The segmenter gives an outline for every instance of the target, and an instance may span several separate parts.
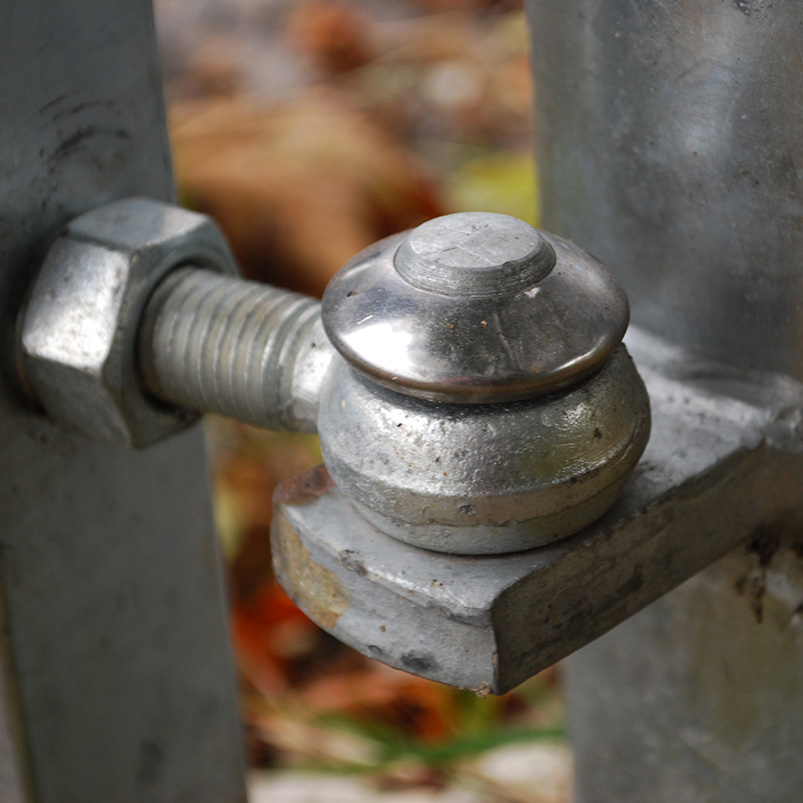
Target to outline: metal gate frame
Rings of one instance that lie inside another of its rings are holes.
[[[137,194],[172,200],[174,192],[150,0],[74,0],[69,3],[30,0],[0,5],[0,304],[4,343],[0,400],[0,446],[4,476],[0,485],[0,581],[5,612],[0,651],[0,799],[7,802],[245,801],[242,750],[218,553],[214,535],[203,441],[197,429],[142,453],[101,445],[61,431],[23,405],[14,363],[14,321],[34,270],[55,233],[75,215],[115,198]]]

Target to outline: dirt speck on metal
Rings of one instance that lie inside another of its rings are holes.
[[[474,692],[478,698],[483,699],[487,698],[491,693],[491,686],[487,683],[483,683],[474,690]]]
[[[762,528],[754,532],[754,537],[750,542],[748,547],[749,551],[756,554],[759,560],[759,565],[762,569],[767,567],[770,563],[780,547],[781,541],[780,533],[778,528]]]
[[[324,465],[319,465],[295,477],[280,484],[276,491],[276,497],[279,502],[286,505],[299,505],[313,502],[333,487],[333,482],[329,473]]]

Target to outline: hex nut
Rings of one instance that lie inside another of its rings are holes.
[[[142,385],[137,364],[137,331],[146,302],[159,282],[174,269],[187,265],[236,274],[235,262],[223,235],[209,217],[150,199],[132,198],[112,202],[79,216],[61,232],[49,250],[35,280],[21,321],[19,338],[24,380],[49,417],[93,439],[139,448],[162,440],[196,420],[196,414],[172,408],[154,399]]]

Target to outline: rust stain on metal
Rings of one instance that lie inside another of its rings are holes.
[[[781,544],[781,535],[778,528],[770,528],[759,528],[753,533],[753,537],[749,544],[749,551],[756,554],[759,559],[759,565],[763,570],[768,566],[779,549]]]
[[[276,492],[276,497],[279,502],[286,505],[295,505],[306,504],[314,501],[333,487],[333,482],[325,466],[319,465],[279,485]]]
[[[758,569],[737,579],[735,589],[738,594],[747,598],[750,609],[758,624],[762,624],[764,611],[764,600],[767,588],[767,569],[781,546],[780,527],[759,527],[754,531],[753,536],[747,547],[748,551],[758,556]]]
[[[755,618],[757,624],[761,624],[763,620],[764,602],[764,598],[766,591],[766,584],[765,569],[762,569],[757,572],[750,573],[738,578],[734,585],[736,593],[747,598],[748,604],[751,612]]]
[[[350,598],[346,588],[333,572],[316,563],[283,513],[278,512],[274,526],[275,538],[274,560],[276,573],[282,585],[289,595],[309,617],[323,628],[333,629],[340,617],[350,608]]]

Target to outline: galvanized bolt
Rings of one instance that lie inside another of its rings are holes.
[[[323,326],[317,301],[193,268],[177,269],[160,284],[147,304],[140,329],[140,365],[146,385],[158,399],[194,410],[211,410],[268,427],[319,431],[326,464],[337,486],[376,527],[398,539],[434,550],[461,553],[509,552],[540,545],[574,532],[597,517],[612,503],[643,450],[650,424],[644,387],[620,341],[628,322],[627,300],[615,279],[603,266],[571,244],[507,216],[472,212],[437,219],[359,254],[331,283],[323,302]],[[322,327],[344,359],[336,359]]]
[[[112,202],[84,214],[67,225],[48,252],[21,316],[19,346],[26,385],[51,418],[92,438],[140,448],[161,440],[195,420],[194,412],[215,411],[270,428],[315,432],[320,386],[334,355],[321,325],[319,301],[230,276],[237,270],[223,235],[209,218],[150,199],[132,198]]]
[[[252,424],[278,430],[316,432],[320,387],[334,354],[321,325],[319,301],[295,293],[195,268],[176,269],[156,290],[146,308],[140,329],[139,361],[144,382],[156,398],[176,406],[198,411],[215,412]]]
[[[383,532],[418,546],[453,553],[511,552],[543,544],[574,532],[595,519],[613,502],[645,446],[650,418],[645,390],[621,342],[629,317],[626,297],[611,273],[572,244],[507,216],[479,213],[445,216],[365,250],[342,270],[328,288],[323,302],[224,275],[232,265],[225,243],[208,219],[144,199],[127,199],[93,211],[71,223],[48,255],[21,322],[21,349],[29,383],[50,415],[91,435],[142,446],[185,425],[188,411],[214,411],[262,426],[320,433],[325,462],[338,488]]]

